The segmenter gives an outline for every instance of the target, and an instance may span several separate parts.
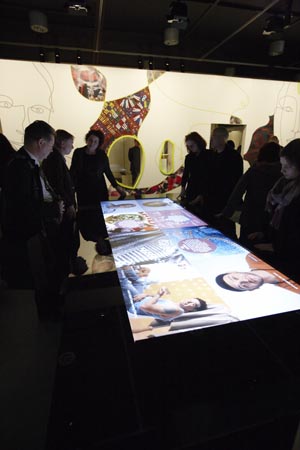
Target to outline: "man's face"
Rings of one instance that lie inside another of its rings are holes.
[[[190,312],[195,311],[196,308],[200,306],[200,303],[198,299],[194,298],[190,298],[188,299],[183,300],[180,302],[180,306],[184,309],[185,312]]]
[[[51,135],[51,136],[48,140],[44,138],[42,138],[38,141],[39,149],[39,154],[38,158],[40,162],[41,161],[43,160],[52,152],[55,140],[54,135]]]
[[[71,139],[67,139],[62,142],[61,147],[64,155],[69,155],[71,152],[74,146],[73,144],[74,140],[73,138],[69,138]]]
[[[226,143],[227,139],[227,138],[224,134],[224,133],[218,131],[214,131],[212,135],[211,144],[213,149],[216,149],[224,147]]]
[[[298,168],[290,162],[289,161],[287,158],[283,157],[280,158],[281,168],[281,172],[283,175],[287,180],[291,180],[295,179],[300,176],[300,172]]]
[[[254,273],[250,272],[232,272],[224,275],[223,280],[227,285],[233,288],[241,291],[250,290],[250,291],[256,289],[262,285],[263,279],[258,275]]]

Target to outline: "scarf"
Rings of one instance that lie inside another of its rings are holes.
[[[299,178],[292,180],[287,180],[282,176],[275,184],[269,192],[267,196],[266,205],[266,211],[270,213],[272,217],[271,218],[270,224],[273,228],[277,230],[279,229],[282,217],[285,207],[289,205],[292,201],[294,199],[300,195],[300,185]]]

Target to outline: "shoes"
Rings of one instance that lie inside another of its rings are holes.
[[[77,276],[83,275],[88,269],[88,266],[85,259],[80,256],[77,256],[71,263],[71,273]]]

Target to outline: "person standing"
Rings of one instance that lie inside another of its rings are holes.
[[[229,134],[227,129],[222,126],[218,126],[213,131],[211,141],[211,146],[213,151],[212,166],[210,177],[211,187],[210,196],[207,203],[207,207],[210,219],[210,224],[231,238],[236,239],[235,223],[222,215],[222,211],[225,207],[234,188],[243,173],[243,161],[241,156],[238,152],[227,145],[227,142]]]
[[[3,278],[7,283],[9,288],[28,289],[35,289],[38,312],[40,316],[55,312],[59,306],[60,298],[61,275],[57,269],[57,261],[55,253],[55,245],[58,227],[63,215],[64,205],[50,185],[40,166],[41,162],[52,152],[55,136],[55,131],[49,124],[43,121],[34,121],[25,130],[24,145],[17,153],[15,157],[7,166],[4,179],[3,188],[2,226],[3,236]]]
[[[78,257],[77,254],[80,244],[79,232],[76,221],[76,211],[75,190],[69,170],[66,163],[65,157],[69,155],[73,149],[74,136],[65,130],[60,129],[56,131],[55,142],[53,150],[45,160],[43,160],[42,166],[45,174],[51,185],[64,202],[65,208],[62,221],[60,225],[59,242],[59,247],[61,255],[60,262],[62,270],[67,276],[70,272],[79,275],[85,272],[88,268],[83,258]]]
[[[132,186],[134,186],[136,182],[140,173],[141,157],[141,151],[139,141],[135,139],[134,142],[135,143],[133,147],[129,148],[128,153],[128,158],[130,162],[130,169],[132,177]]]
[[[91,130],[85,135],[86,146],[74,150],[70,170],[71,176],[74,184],[77,197],[78,209],[78,225],[83,238],[88,241],[96,242],[96,250],[102,254],[111,253],[109,244],[107,240],[107,233],[103,216],[101,209],[100,202],[109,200],[108,191],[104,176],[105,175],[113,187],[123,196],[125,192],[117,183],[111,171],[108,158],[105,152],[101,148],[104,141],[104,134],[99,130]]]

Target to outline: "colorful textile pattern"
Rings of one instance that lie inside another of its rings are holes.
[[[274,115],[269,116],[269,122],[265,125],[256,129],[252,136],[251,142],[249,148],[247,152],[244,156],[244,158],[251,166],[256,161],[258,153],[260,149],[264,144],[268,142],[269,138],[273,135],[274,131]]]
[[[117,138],[123,135],[130,135],[137,136],[139,129],[149,110],[150,104],[150,91],[148,85],[147,87],[129,96],[123,98],[110,101],[104,103],[102,111],[96,122],[92,125],[91,129],[100,130],[104,133],[105,138],[103,147],[105,149]]]
[[[160,183],[154,186],[140,189],[137,191],[141,194],[153,194],[164,193],[168,192],[177,187],[180,186],[183,172],[183,166],[181,166],[177,171],[172,174],[168,176]]]

